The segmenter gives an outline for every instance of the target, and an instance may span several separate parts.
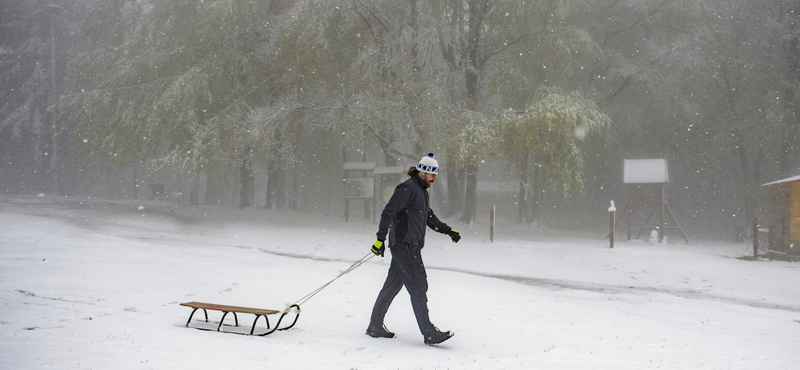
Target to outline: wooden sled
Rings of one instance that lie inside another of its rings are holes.
[[[244,313],[253,314],[256,316],[249,335],[254,335],[255,330],[258,319],[263,316],[265,319],[268,331],[264,333],[255,334],[259,336],[265,336],[277,331],[286,330],[292,328],[298,320],[300,312],[300,307],[296,304],[292,305],[284,311],[224,305],[200,302],[191,302],[181,303],[179,305],[194,308],[186,324],[188,328],[193,316],[198,309],[202,309],[205,315],[205,322],[208,322],[208,314],[207,310],[211,310],[223,312],[223,314],[216,331],[237,334],[246,334],[232,331],[222,331],[223,323],[225,318],[228,313],[232,313],[235,320],[235,327],[239,326],[237,313]],[[281,328],[280,325],[285,316],[293,310],[294,308],[295,317],[291,325]],[[271,328],[268,315],[281,314],[275,326]],[[211,330],[199,327],[196,329],[207,330]]]

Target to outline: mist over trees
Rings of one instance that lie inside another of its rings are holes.
[[[92,195],[131,199],[148,197],[151,183],[165,183],[171,202],[342,213],[342,162],[375,161],[380,166],[408,166],[433,151],[443,169],[433,202],[439,214],[469,223],[479,218],[490,187],[492,201],[507,202],[511,221],[532,225],[536,219],[553,228],[587,229],[599,224],[610,199],[623,204],[622,159],[667,158],[671,169],[667,195],[680,220],[727,231],[761,214],[766,206],[762,183],[800,174],[797,85],[800,77],[800,0],[685,0],[401,0],[9,0],[0,5],[0,192],[22,194]]]

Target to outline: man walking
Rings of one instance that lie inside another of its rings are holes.
[[[387,233],[389,237],[389,247],[392,257],[387,277],[374,305],[369,326],[365,334],[377,338],[393,338],[395,334],[387,330],[383,324],[384,318],[394,298],[404,285],[409,293],[414,313],[425,344],[434,345],[445,341],[454,335],[448,331],[442,332],[430,322],[427,304],[427,292],[428,288],[427,277],[420,250],[424,247],[426,225],[435,231],[451,236],[452,242],[458,242],[461,238],[460,234],[438,219],[429,206],[429,195],[427,189],[435,182],[439,169],[438,163],[430,153],[415,166],[410,168],[407,174],[410,178],[396,187],[392,196],[382,212],[377,238],[371,249],[374,254],[384,256]]]

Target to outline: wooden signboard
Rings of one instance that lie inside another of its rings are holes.
[[[639,160],[624,160],[623,179],[625,184],[665,183],[669,180],[667,159],[641,159]]]

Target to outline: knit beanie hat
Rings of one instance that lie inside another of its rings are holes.
[[[428,155],[422,158],[421,158],[420,162],[416,165],[416,169],[422,172],[434,174],[438,174],[439,170],[438,161],[434,159],[434,153],[428,153]]]

